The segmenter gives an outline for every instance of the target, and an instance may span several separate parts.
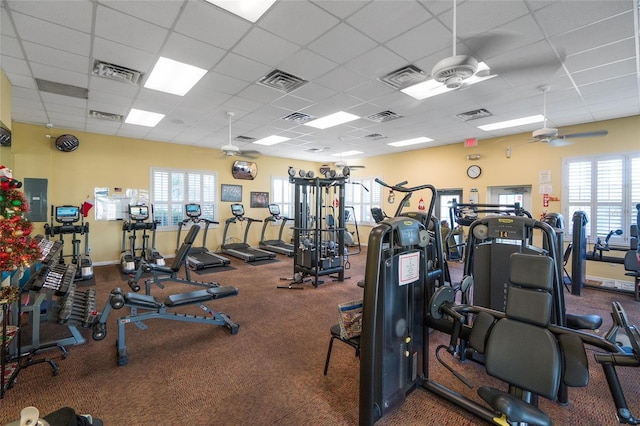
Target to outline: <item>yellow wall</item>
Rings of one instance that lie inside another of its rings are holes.
[[[250,191],[271,192],[270,183],[272,176],[286,177],[288,166],[293,165],[299,168],[312,169],[312,163],[264,156],[254,160],[258,165],[258,175],[256,180],[235,180],[231,174],[232,163],[236,158],[222,156],[220,149],[210,149],[102,135],[76,131],[68,131],[14,122],[14,152],[15,156],[14,177],[22,180],[26,177],[48,179],[48,201],[50,205],[81,204],[88,195],[92,195],[95,187],[108,187],[113,194],[114,188],[131,189],[150,189],[150,167],[162,167],[209,171],[217,171],[220,183],[243,185],[243,203],[248,217],[263,219],[268,215],[266,209],[250,209]],[[120,254],[122,237],[122,221],[94,221],[89,214],[91,259],[98,263],[118,260]],[[54,145],[54,139],[46,139],[46,134],[60,135],[68,132],[76,136],[80,142],[79,149],[69,153],[59,152]],[[176,232],[157,232],[156,248],[165,256],[173,255],[176,249]],[[207,246],[213,250],[222,243],[223,224],[217,230],[212,227],[207,238]],[[224,224],[225,219],[231,216],[230,203],[224,202],[219,205],[220,218],[214,218]],[[255,224],[250,228],[249,243],[256,244],[260,237],[262,224]],[[244,227],[230,226],[228,237],[243,238]],[[44,223],[35,223],[35,232],[42,232]]]

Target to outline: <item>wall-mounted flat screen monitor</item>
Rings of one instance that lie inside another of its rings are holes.
[[[191,203],[185,205],[185,209],[187,217],[196,218],[201,216],[201,208],[199,204]]]
[[[129,205],[129,215],[131,220],[139,221],[143,221],[149,218],[149,207],[145,205]]]
[[[244,208],[242,204],[238,204],[234,203],[235,204],[231,204],[231,210],[233,215],[237,217],[240,217],[244,215]]]
[[[279,205],[275,204],[269,204],[268,208],[271,215],[276,216],[280,215],[280,210]]]
[[[65,224],[74,223],[78,221],[80,217],[79,207],[75,206],[56,206],[55,209],[55,218],[57,222]]]

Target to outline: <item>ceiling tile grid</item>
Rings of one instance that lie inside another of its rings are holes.
[[[0,64],[12,85],[12,116],[16,121],[91,132],[214,148],[230,143],[227,112],[234,112],[231,135],[258,138],[276,134],[292,139],[269,148],[233,140],[244,150],[255,149],[266,155],[317,161],[334,161],[344,149],[359,149],[363,157],[460,142],[466,137],[487,138],[537,130],[542,123],[490,132],[479,130],[477,125],[543,113],[542,85],[547,85],[547,125],[561,127],[640,114],[638,0],[585,0],[567,1],[509,0],[456,1],[456,52],[485,61],[497,77],[419,101],[382,81],[384,75],[410,65],[419,69],[427,80],[435,64],[453,55],[454,1],[279,0],[254,24],[202,0],[167,0],[126,2],[113,0],[1,0]],[[142,87],[147,77],[161,55],[208,70],[197,85],[182,98]],[[167,114],[154,129],[95,118],[89,110],[125,116],[134,107]],[[321,131],[283,118],[292,114],[306,114],[315,118],[342,110],[361,116],[358,120]],[[92,74],[96,59],[141,72],[141,81],[136,84],[111,80]],[[305,83],[290,92],[262,85],[258,81],[276,69]],[[88,89],[88,100],[38,90],[36,79]],[[427,144],[396,148],[387,143],[420,136],[435,139]],[[464,123],[456,115],[483,107],[493,115]],[[382,113],[395,114],[400,117],[378,123],[367,117]]]

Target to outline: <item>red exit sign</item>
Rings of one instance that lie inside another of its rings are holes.
[[[478,145],[478,142],[476,138],[467,138],[464,143],[464,147],[474,147]]]

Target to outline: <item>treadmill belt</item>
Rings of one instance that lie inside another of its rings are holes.
[[[218,266],[218,267],[199,269],[201,270],[191,269],[191,273],[195,273],[198,275],[204,275],[213,274],[218,272],[231,271],[236,269],[236,268],[230,265],[227,265],[223,266]]]
[[[264,260],[258,260],[250,262],[248,262],[246,263],[252,266],[258,266],[268,264],[281,262],[277,259],[266,259]]]

